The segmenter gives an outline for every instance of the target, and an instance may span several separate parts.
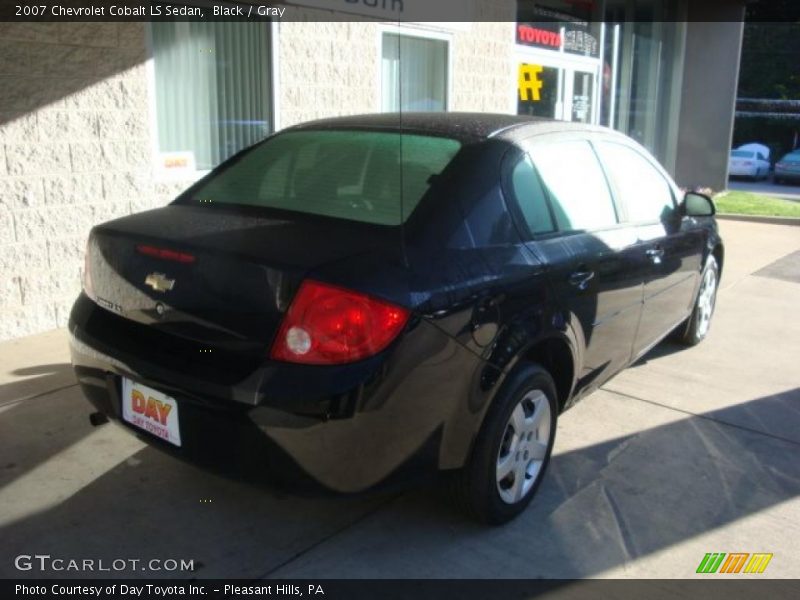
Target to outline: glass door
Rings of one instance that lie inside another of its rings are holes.
[[[593,68],[565,60],[549,60],[549,64],[536,58],[523,55],[517,59],[518,79],[517,114],[528,115],[592,124],[597,122],[596,106],[597,74]]]
[[[518,114],[545,117],[563,120],[564,90],[564,72],[561,68],[528,62],[519,62],[518,67]]]
[[[569,91],[570,105],[569,113],[571,122],[592,123],[594,115],[594,85],[595,75],[589,72],[576,70],[570,70],[569,78],[572,84]]]

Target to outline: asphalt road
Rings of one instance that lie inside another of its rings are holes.
[[[112,424],[93,429],[88,423],[89,406],[79,393],[69,367],[63,330],[0,344],[0,577],[43,576],[38,571],[16,571],[13,558],[23,553],[65,558],[192,559],[197,572],[146,572],[146,576],[275,578],[370,577],[564,577],[691,578],[706,552],[774,552],[764,577],[800,578],[800,376],[795,362],[800,354],[799,286],[800,238],[796,227],[722,221],[727,253],[717,311],[709,339],[691,350],[665,343],[561,417],[551,468],[533,505],[516,521],[501,528],[482,528],[453,512],[439,487],[366,497],[304,498],[216,477],[158,453]],[[77,576],[72,571],[44,575]]]
[[[740,179],[729,179],[728,184],[728,189],[747,192],[792,200],[796,201],[800,201],[800,185],[796,184],[788,184],[784,183],[779,185],[772,182],[771,180],[751,181]]]

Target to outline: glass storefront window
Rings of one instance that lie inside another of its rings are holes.
[[[641,0],[626,2],[610,0],[606,5],[606,27],[604,61],[604,85],[601,124],[612,127],[632,137],[645,146],[671,171],[674,167],[676,139],[675,123],[679,106],[685,30],[686,23],[677,20],[676,3],[665,0]]]
[[[565,53],[596,58],[600,56],[601,25],[601,11],[602,2],[577,2],[573,0],[517,0],[517,43],[536,47],[562,49]]]
[[[447,106],[448,59],[448,41],[389,33],[384,33],[382,40],[382,111],[387,112],[410,111],[445,111]]]
[[[553,67],[527,63],[519,63],[518,68],[518,114],[554,118],[560,118],[559,108],[561,92],[561,70]]]
[[[240,150],[261,140],[271,132],[270,28],[267,23],[199,22],[163,22],[151,23],[155,87],[158,149],[161,154],[175,153],[198,170],[210,170]]]
[[[572,115],[571,120],[575,122],[590,123],[592,119],[593,106],[594,96],[593,91],[594,76],[587,72],[575,71],[573,75],[573,87],[571,109]]]
[[[597,123],[622,131],[648,148],[670,171],[674,171],[677,141],[676,126],[680,105],[686,26],[683,4],[670,0],[606,0],[602,2],[577,3],[566,0],[519,0],[517,4],[517,25],[518,113],[588,123]]]
[[[599,20],[601,3],[578,3],[567,0],[518,0],[517,5],[517,23],[516,28],[518,83],[518,114],[531,115],[587,123],[597,123],[597,79],[601,62],[603,25]]]

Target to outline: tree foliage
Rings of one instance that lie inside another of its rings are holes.
[[[800,0],[758,0],[747,5],[739,76],[738,97],[784,100],[800,100]],[[779,159],[783,153],[793,149],[797,142],[800,123],[797,119],[774,119],[766,117],[750,117],[738,116],[735,121],[733,146],[758,140],[770,146],[773,160]],[[765,111],[776,111],[780,108],[761,105]]]
[[[754,98],[800,99],[800,71],[797,67],[800,63],[800,23],[749,22],[745,24],[741,61],[738,92],[739,97]]]

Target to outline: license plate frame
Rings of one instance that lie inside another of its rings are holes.
[[[133,426],[175,446],[181,447],[182,443],[180,432],[179,409],[177,400],[170,396],[153,388],[135,381],[126,377],[122,377],[121,389],[122,419]]]

